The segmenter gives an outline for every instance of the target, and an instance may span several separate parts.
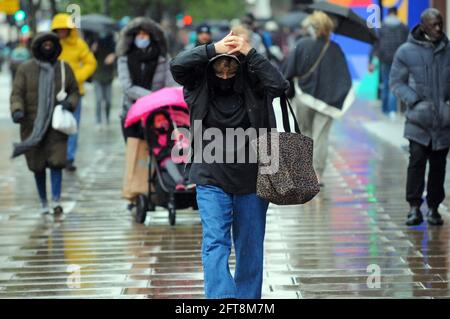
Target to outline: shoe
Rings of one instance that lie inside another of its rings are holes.
[[[45,215],[50,213],[49,207],[48,204],[42,204],[42,207],[40,213],[41,215]]]
[[[428,213],[427,218],[428,224],[435,226],[438,226],[443,225],[444,222],[441,216],[436,208],[430,208]]]
[[[54,215],[59,215],[63,214],[63,208],[59,205],[58,205],[54,207],[53,211]]]
[[[420,225],[423,221],[423,217],[419,207],[415,206],[412,206],[410,212],[408,213],[408,217],[406,223],[407,226],[413,226]]]
[[[66,165],[65,169],[70,172],[74,172],[78,169],[76,168],[78,167],[74,166],[72,161],[68,161]]]
[[[389,120],[390,119],[393,123],[396,119],[396,112],[392,112],[394,111],[388,113]]]

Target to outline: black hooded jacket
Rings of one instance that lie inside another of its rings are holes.
[[[242,105],[245,109],[250,126],[256,129],[269,128],[269,111],[273,113],[272,102],[275,97],[282,96],[289,87],[289,83],[273,65],[253,48],[246,57],[240,56],[240,66],[234,86],[234,92],[242,98]],[[204,133],[196,129],[194,121],[204,121],[212,105],[213,99],[221,97],[215,96],[211,83],[212,70],[210,62],[216,55],[214,44],[202,45],[188,51],[184,51],[171,61],[171,71],[175,81],[184,86],[184,95],[190,111],[191,133],[191,139],[196,140],[197,135]],[[195,163],[189,168],[191,181],[200,185],[205,184],[219,186],[227,192],[234,194],[244,194],[256,192],[256,180],[257,168],[256,164],[213,164]],[[194,148],[191,154],[196,153]]]

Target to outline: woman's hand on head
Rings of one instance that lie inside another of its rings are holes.
[[[230,36],[232,36],[232,32],[231,32],[221,40],[218,42],[214,44],[216,54],[226,54],[231,48],[226,45],[225,43]]]
[[[245,40],[245,38],[241,36],[231,35],[226,37],[224,43],[227,47],[231,48],[232,49],[227,52],[227,54],[231,54],[240,53],[246,56],[250,51],[252,47],[249,42]]]

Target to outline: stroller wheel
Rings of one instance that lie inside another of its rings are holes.
[[[145,221],[148,209],[148,201],[145,195],[139,195],[136,202],[136,223],[143,224]]]
[[[171,226],[174,226],[176,222],[176,212],[175,208],[169,208],[169,221]]]

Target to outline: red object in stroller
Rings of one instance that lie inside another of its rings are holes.
[[[184,150],[184,154],[187,154],[187,149],[190,145],[186,137],[181,134],[178,141],[172,141],[171,136],[175,129],[178,133],[182,129],[189,129],[190,124],[189,119],[189,112],[186,104],[179,101],[179,97],[172,103],[166,99],[165,103],[169,103],[172,105],[154,105],[155,99],[150,107],[143,106],[142,102],[154,95],[163,92],[159,91],[141,99],[133,106],[135,109],[128,114],[133,114],[135,120],[127,122],[128,126],[136,122],[136,109],[139,105],[140,117],[140,122],[143,127],[144,137],[147,143],[149,151],[149,174],[148,178],[149,186],[149,193],[138,195],[136,202],[136,223],[144,223],[147,216],[147,212],[154,211],[156,206],[161,206],[167,208],[169,215],[169,221],[172,226],[176,224],[176,210],[192,207],[197,211],[196,192],[194,188],[180,190],[176,190],[176,183],[168,172],[161,164],[161,158],[169,159],[175,162],[180,174],[183,175],[184,167],[187,158],[178,156],[176,157],[172,156],[172,149],[178,147],[178,151]],[[156,116],[162,114],[167,118],[169,125],[166,134],[167,145],[162,146],[157,143],[158,138],[156,134],[154,123]]]

